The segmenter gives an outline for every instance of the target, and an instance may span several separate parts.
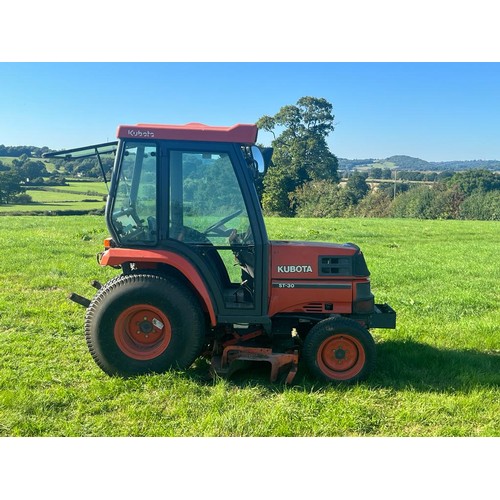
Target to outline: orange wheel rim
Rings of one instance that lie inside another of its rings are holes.
[[[328,338],[321,343],[317,353],[317,363],[322,372],[330,378],[336,380],[348,380],[359,374],[362,370],[366,360],[365,350],[362,345],[356,338],[346,334],[338,334]]]
[[[117,344],[121,351],[131,358],[139,360],[151,360],[163,353],[169,344],[171,339],[171,327],[167,317],[162,311],[155,307],[147,304],[139,304],[126,309],[118,316],[114,329],[114,337]]]

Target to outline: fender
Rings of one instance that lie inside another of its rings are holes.
[[[152,263],[154,264],[163,263],[173,267],[183,274],[188,281],[192,284],[204,303],[209,314],[211,325],[215,326],[217,322],[215,313],[210,295],[206,286],[195,267],[186,259],[173,252],[165,250],[147,249],[109,248],[100,256],[99,263],[102,266],[119,266],[127,262],[142,263]]]

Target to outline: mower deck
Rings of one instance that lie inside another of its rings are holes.
[[[247,362],[269,362],[271,366],[270,382],[275,382],[280,374],[288,368],[289,370],[285,382],[287,384],[291,384],[297,372],[299,356],[297,350],[290,353],[273,353],[271,348],[264,348],[233,345],[224,348],[222,354],[212,356],[211,363],[211,368],[214,375],[225,377],[229,377],[236,371],[246,366]]]

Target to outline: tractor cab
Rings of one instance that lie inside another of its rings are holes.
[[[262,271],[265,250],[268,240],[260,209],[256,203],[254,176],[262,157],[254,144],[256,137],[256,127],[244,125],[227,128],[208,127],[198,124],[189,124],[185,126],[121,126],[118,131],[119,143],[106,212],[106,222],[112,238],[112,245],[117,248],[144,249],[161,249],[185,256],[199,270],[215,303],[219,315],[231,315],[243,309],[249,316],[262,315],[264,288]]]

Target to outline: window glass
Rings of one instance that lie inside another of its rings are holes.
[[[254,243],[248,216],[242,193],[230,157],[227,153],[213,152],[171,151],[170,156],[170,237],[193,246],[219,277],[222,287],[231,289],[231,284],[239,284],[231,292],[231,302],[253,304],[253,289]]]
[[[185,152],[173,151],[170,155],[171,189],[170,197],[171,209],[171,218],[170,233],[173,238],[189,243],[211,243],[216,246],[227,246],[229,242],[236,235],[245,236],[247,244],[253,244],[247,212],[239,184],[236,177],[230,157],[227,153],[195,152]]]
[[[124,148],[112,214],[112,223],[122,243],[153,244],[157,241],[156,213],[157,209],[157,150],[156,145],[149,143],[128,143]]]

